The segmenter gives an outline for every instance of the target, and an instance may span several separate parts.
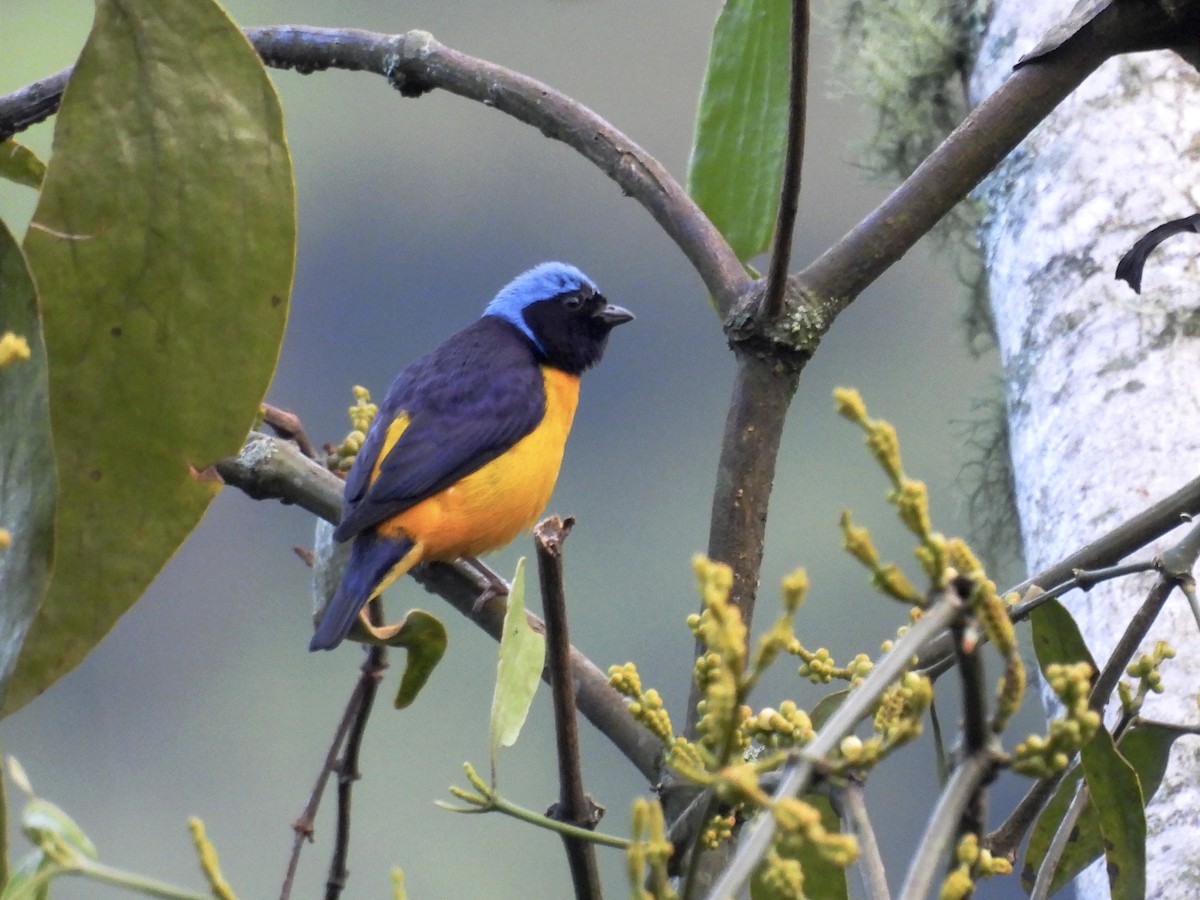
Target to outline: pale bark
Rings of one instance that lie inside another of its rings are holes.
[[[1200,212],[1200,83],[1195,70],[1170,53],[1154,53],[1109,60],[1005,161],[978,192],[986,204],[983,241],[1006,389],[1018,505],[1028,569],[1039,570],[1200,473],[1200,237],[1176,236],[1149,257],[1141,297],[1112,278],[1117,261],[1140,235],[1163,220]],[[1200,894],[1200,745],[1193,737],[1178,740],[1167,777],[1149,809],[1148,897],[1193,898]],[[1013,63],[1071,10],[1074,0],[996,0],[970,83],[970,102],[978,102],[1010,74]],[[1167,639],[1180,653],[1163,667],[1168,693],[1153,700],[1146,713],[1157,719],[1195,724],[1200,683],[1200,634],[1181,594],[1171,598],[1151,638]],[[1103,662],[1148,585],[1125,580],[1066,598],[1097,660]],[[1081,898],[1108,896],[1104,866],[1093,866],[1078,882]]]

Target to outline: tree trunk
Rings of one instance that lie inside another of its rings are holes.
[[[1112,277],[1117,261],[1139,236],[1162,221],[1200,212],[1200,95],[1196,71],[1172,54],[1155,52],[1109,60],[1005,161],[978,192],[985,204],[982,238],[1005,383],[1018,508],[1028,569],[1036,572],[1196,476],[1200,465],[1200,265],[1200,238],[1174,237],[1149,257],[1141,297]],[[1195,898],[1195,862],[1200,832],[1200,742],[1185,737],[1176,743],[1168,775],[1148,810],[1148,897]],[[1010,74],[1014,62],[1070,11],[1074,0],[995,0],[970,81],[970,102],[977,103]],[[1162,666],[1167,692],[1149,703],[1144,715],[1169,722],[1195,723],[1200,672],[1200,634],[1182,595],[1172,595],[1150,639],[1167,639],[1180,655]],[[1124,579],[1065,599],[1098,662],[1105,660],[1149,583]],[[1088,870],[1078,882],[1080,897],[1108,897],[1106,873],[1101,864]]]

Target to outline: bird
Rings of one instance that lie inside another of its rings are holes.
[[[311,639],[309,650],[333,650],[349,633],[367,602],[420,562],[473,558],[505,545],[533,526],[553,492],[577,404],[580,376],[600,361],[612,329],[635,318],[628,310],[610,303],[581,270],[563,262],[544,262],[519,275],[496,294],[479,318],[403,369],[392,384],[345,479],[343,512],[333,535],[337,542],[352,541],[346,570]]]

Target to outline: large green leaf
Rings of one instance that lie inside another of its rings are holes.
[[[62,100],[43,192],[24,244],[42,298],[59,494],[53,579],[5,697],[5,712],[18,708],[78,663],[140,595],[199,520],[219,485],[199,473],[240,446],[272,375],[286,321],[295,249],[295,190],[277,95],[251,45],[212,0],[99,0],[94,26]]]
[[[790,3],[786,0],[727,0],[716,23],[701,97],[687,179],[688,192],[727,239],[743,262],[769,247],[778,207],[786,142],[790,57]]]
[[[11,545],[0,549],[0,653],[0,690],[14,668],[23,640],[36,613],[49,579],[53,547],[55,475],[47,392],[47,363],[34,286],[21,251],[7,227],[0,221],[0,338],[7,332],[24,339],[29,348],[29,358],[0,367],[0,526],[10,535]]]
[[[1068,664],[1085,661],[1092,666],[1093,675],[1099,671],[1076,623],[1064,606],[1058,600],[1048,600],[1033,610],[1031,617],[1035,651],[1040,668],[1044,671],[1048,666],[1055,663]]]
[[[1092,740],[1081,748],[1081,758],[1085,778],[1103,837],[1107,871],[1113,900],[1144,900],[1146,885],[1146,825],[1143,795],[1135,769],[1120,755],[1110,733],[1101,727]]]

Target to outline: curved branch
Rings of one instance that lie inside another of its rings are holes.
[[[293,444],[253,431],[238,455],[218,462],[216,469],[227,484],[238,488],[254,499],[275,499],[304,508],[332,523],[340,517],[343,483],[318,463],[304,457]],[[629,715],[625,701],[608,683],[607,676],[579,650],[570,647],[570,667],[576,688],[576,700],[579,711],[626,756],[650,782],[658,781],[662,743]],[[488,586],[482,574],[461,560],[455,564],[435,563],[418,566],[411,574],[427,590],[443,598],[497,640],[503,626],[504,604],[500,598],[493,598],[476,611],[475,602]],[[537,617],[527,613],[531,626],[544,634],[545,626]],[[491,573],[497,582],[501,576]]]
[[[834,316],[903,255],[981,181],[1040,122],[1093,71],[1108,58],[1123,53],[1194,45],[1198,11],[1194,3],[1175,13],[1160,3],[1112,3],[1077,27],[1059,29],[1039,55],[1026,58],[1004,84],[975,108],[941,145],[874,211],[798,276],[805,288],[832,303]]]
[[[626,193],[641,204],[687,256],[713,296],[720,316],[725,317],[752,281],[727,242],[666,169],[646,151],[597,114],[558,91],[530,77],[442,45],[427,32],[415,31],[393,35],[354,29],[332,29],[301,26],[246,28],[245,34],[268,66],[307,73],[333,68],[382,74],[403,96],[416,97],[434,89],[442,89],[503,112],[570,146],[608,175]],[[56,110],[71,70],[67,70],[0,98],[0,140],[47,117]]]

